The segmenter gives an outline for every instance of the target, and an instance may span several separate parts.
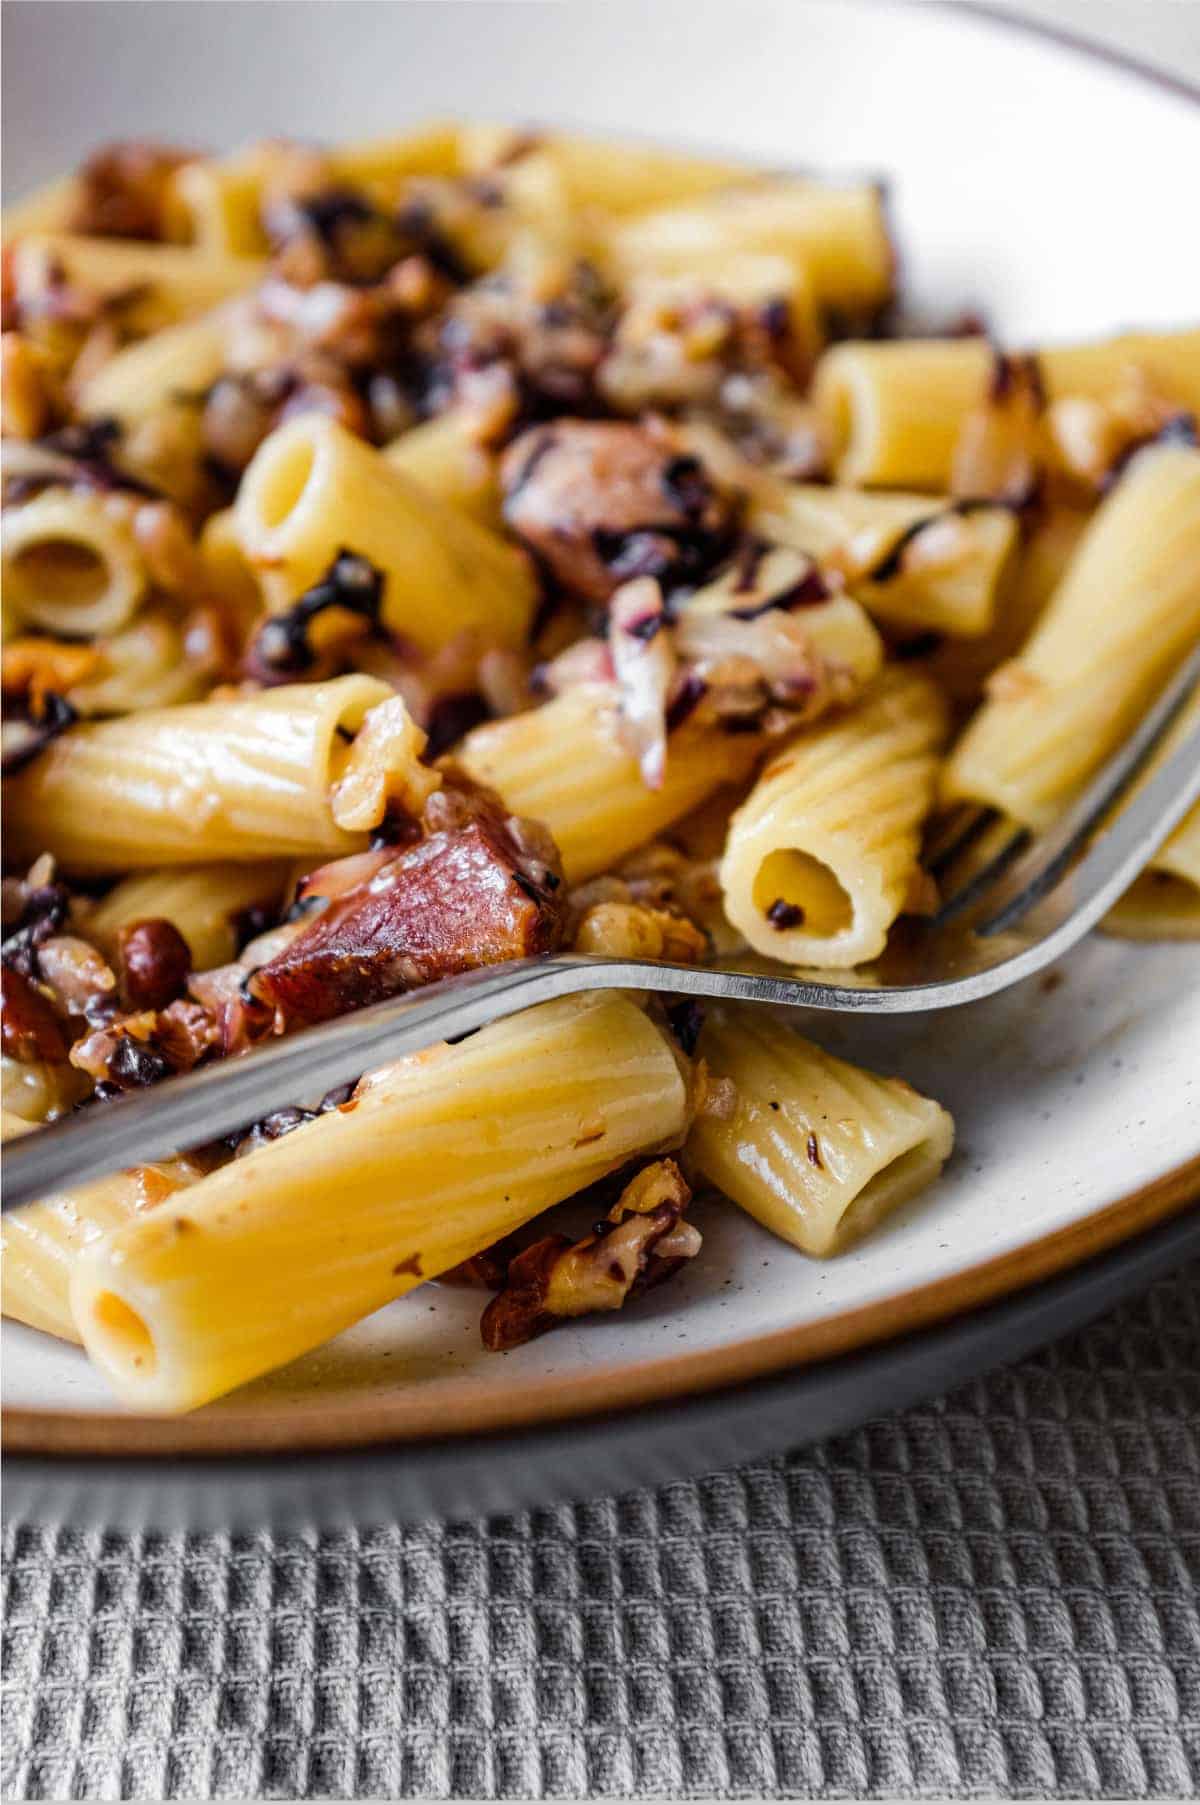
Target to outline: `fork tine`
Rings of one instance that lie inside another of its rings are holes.
[[[1029,830],[1002,817],[995,810],[987,810],[961,840],[955,850],[956,855],[982,854],[982,862],[972,865],[969,860],[962,879],[943,899],[929,925],[935,930],[965,913],[979,901],[1027,848],[1031,837]]]
[[[986,917],[975,924],[975,932],[986,937],[1012,927],[1059,884],[1077,854],[1119,802],[1161,743],[1200,682],[1200,647],[1199,643],[1128,739],[1102,767],[1072,807],[1052,829],[1035,840],[1026,854],[995,875],[995,882],[987,887],[992,905]],[[1200,732],[1190,735],[1187,743],[1196,740],[1195,755],[1200,760]]]
[[[925,870],[936,879],[941,877],[961,855],[970,849],[998,817],[994,808],[966,806],[950,813],[934,827],[923,861]]]

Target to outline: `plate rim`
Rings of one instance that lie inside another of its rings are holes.
[[[1199,1152],[1154,1180],[1056,1230],[923,1285],[803,1324],[713,1348],[601,1369],[540,1378],[496,1396],[467,1378],[439,1387],[434,1397],[418,1385],[404,1387],[392,1398],[345,1401],[336,1415],[314,1402],[279,1410],[278,1400],[243,1409],[176,1417],[6,1406],[3,1414],[5,1456],[144,1460],[148,1457],[194,1456],[217,1463],[224,1458],[365,1450],[521,1430],[631,1411],[666,1401],[692,1399],[883,1345],[1016,1294],[1103,1253],[1200,1204]],[[938,11],[974,19],[986,28],[1036,39],[1076,57],[1105,63],[1138,81],[1200,106],[1200,87],[1086,35],[979,0],[939,0]],[[920,0],[882,0],[886,4],[917,4]]]
[[[540,1377],[498,1392],[466,1377],[432,1388],[408,1384],[391,1395],[342,1400],[336,1412],[316,1400],[282,1408],[279,1400],[177,1417],[19,1407],[4,1410],[4,1451],[14,1455],[127,1458],[283,1454],[307,1455],[491,1434],[616,1413],[715,1392],[882,1344],[974,1310],[1082,1263],[1200,1203],[1199,1152],[1136,1190],[1044,1235],[936,1280],[817,1320],[731,1343],[628,1364]]]

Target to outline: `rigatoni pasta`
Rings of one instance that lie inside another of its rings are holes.
[[[39,760],[10,782],[7,811],[9,844],[19,859],[48,848],[68,871],[93,872],[195,863],[199,858],[256,860],[293,856],[327,857],[360,849],[366,832],[382,818],[388,796],[379,792],[373,821],[357,810],[355,739],[375,707],[388,709],[390,738],[400,741],[407,768],[394,783],[399,794],[408,780],[424,785],[418,761],[420,736],[385,685],[361,674],[322,684],[279,688],[258,696],[199,703],[80,726],[48,748]]]
[[[148,1409],[189,1409],[319,1344],[355,1320],[479,1252],[541,1211],[649,1148],[679,1143],[687,1123],[688,1087],[667,1038],[632,1001],[611,996],[553,1002],[487,1028],[457,1046],[437,1048],[387,1069],[348,1104],[193,1186],[184,1203],[117,1232],[76,1265],[71,1279],[71,1309],[88,1351],[128,1402]]]
[[[838,480],[854,484],[939,489],[948,488],[959,436],[969,412],[986,401],[998,367],[993,347],[983,338],[885,343],[851,342],[834,347],[822,361],[815,383],[815,396],[831,438]],[[1133,378],[1177,408],[1200,410],[1200,329],[1175,332],[1129,333],[1091,344],[1041,348],[1036,353],[1036,377],[1045,398],[1109,399]]]
[[[619,736],[619,698],[611,685],[580,685],[534,711],[477,728],[459,746],[456,757],[468,775],[498,791],[511,810],[546,822],[560,850],[568,878],[577,883],[602,871],[688,813],[722,785],[753,768],[762,749],[752,741],[712,732],[687,733],[684,728],[659,790],[646,787],[637,760]]]
[[[0,1286],[3,1314],[67,1341],[82,1342],[67,1297],[72,1273],[83,1251],[167,1200],[200,1177],[199,1169],[184,1161],[172,1161],[122,1172],[67,1193],[50,1197],[5,1216],[0,1231]]]
[[[611,251],[621,271],[685,270],[693,258],[717,252],[767,252],[793,259],[823,304],[851,312],[875,310],[890,296],[893,280],[893,255],[879,190],[870,184],[835,186],[782,178],[775,182],[730,188],[688,205],[643,212],[614,231]]]
[[[1001,586],[1014,557],[1020,532],[1012,511],[988,506],[968,509],[913,495],[873,494],[841,485],[779,485],[752,510],[751,521],[767,538],[794,545],[843,573],[856,598],[878,619],[899,628],[973,638],[988,631],[994,622]]]
[[[1200,450],[1165,445],[1141,452],[1097,513],[1054,596],[1018,657],[992,676],[988,697],[949,757],[941,783],[944,800],[987,803],[1026,827],[1045,827],[1125,736],[1176,662],[1200,633]]]
[[[712,1073],[732,1083],[736,1101],[728,1117],[704,1116],[694,1124],[687,1144],[688,1157],[703,1175],[769,1229],[814,1258],[845,1251],[893,1210],[929,1185],[949,1157],[955,1136],[948,1112],[900,1079],[880,1077],[827,1054],[761,1010],[721,1006],[710,1011],[699,1046]]]
[[[51,283],[78,287],[99,303],[118,309],[123,329],[139,336],[209,311],[221,303],[254,287],[263,277],[264,267],[259,259],[221,256],[181,246],[137,244],[115,239],[98,239],[78,233],[21,234],[15,246],[12,277],[19,303],[22,293],[36,296]]]
[[[919,674],[893,670],[848,715],[813,726],[772,759],[731,821],[720,872],[727,916],[755,950],[800,966],[851,966],[871,960],[883,950],[889,928],[919,886],[919,835],[935,793],[939,751],[946,731],[945,709],[935,685]]]
[[[0,519],[5,607],[18,623],[71,637],[109,635],[129,623],[148,591],[145,564],[128,523],[110,509],[99,496],[49,489],[19,509],[5,509]]]
[[[435,650],[464,631],[474,631],[483,641],[512,646],[521,640],[531,624],[535,598],[532,575],[522,555],[484,527],[411,482],[400,469],[331,421],[308,415],[281,428],[262,445],[240,486],[235,515],[240,542],[273,607],[283,610],[321,577],[347,541],[384,574],[383,614],[391,628],[424,649]]]

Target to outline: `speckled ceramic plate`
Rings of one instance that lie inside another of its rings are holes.
[[[611,1488],[828,1430],[1033,1343],[1200,1243],[1200,1217],[1177,1222],[1098,1264],[1094,1257],[1184,1211],[1200,1187],[1200,948],[1150,948],[1093,939],[1054,974],[969,1010],[891,1022],[822,1017],[815,1031],[831,1050],[907,1077],[950,1105],[960,1145],[941,1183],[849,1256],[818,1265],[780,1245],[730,1206],[701,1212],[706,1257],[670,1287],[606,1321],[579,1324],[503,1357],[481,1351],[476,1296],[431,1288],[385,1310],[325,1348],[219,1405],[170,1423],[117,1412],[81,1354],[11,1324],[4,1331],[10,1505],[60,1514],[188,1515],[187,1498],[214,1514],[365,1508],[369,1471],[371,1510],[488,1509],[603,1483]],[[912,288],[942,306],[986,302],[1002,331],[1028,339],[1179,319],[1200,285],[1197,236],[1164,233],[1145,197],[1200,158],[1200,109],[1118,66],[954,8],[812,3],[535,5],[232,5],[223,0],[129,9],[103,1],[79,8],[11,5],[5,31],[6,176],[18,189],[44,177],[96,140],[136,130],[200,142],[282,132],[357,136],[442,111],[638,131],[773,162],[888,171]]]

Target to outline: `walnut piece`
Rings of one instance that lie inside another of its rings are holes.
[[[667,1279],[701,1250],[700,1232],[682,1219],[692,1193],[677,1164],[669,1158],[650,1163],[628,1183],[605,1220],[574,1245],[562,1235],[545,1237],[520,1253],[509,1263],[502,1291],[488,1304],[481,1321],[482,1342],[491,1351],[504,1351],[540,1335],[568,1317],[619,1309],[629,1296],[636,1296]]]

